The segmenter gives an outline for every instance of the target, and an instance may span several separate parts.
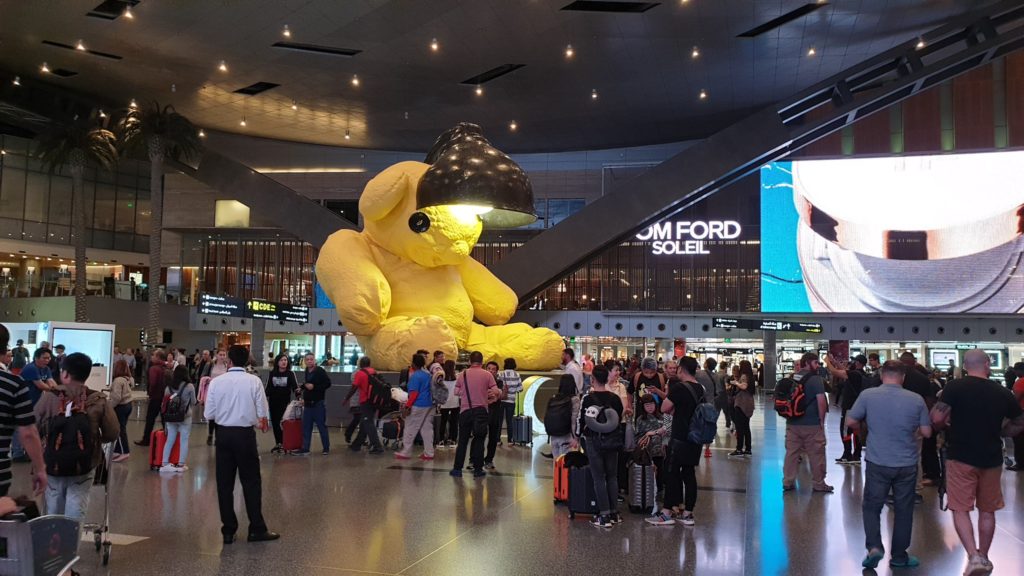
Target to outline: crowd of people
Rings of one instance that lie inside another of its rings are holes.
[[[166,439],[160,458],[160,472],[184,473],[195,407],[208,422],[208,443],[215,445],[217,489],[225,545],[233,543],[239,526],[233,505],[235,480],[240,479],[249,519],[249,541],[277,540],[263,518],[259,456],[255,431],[274,429],[274,453],[310,454],[314,428],[318,430],[323,454],[330,454],[326,398],[331,379],[311,352],[301,357],[303,370],[293,372],[293,355],[277,354],[265,382],[253,373],[250,352],[242,346],[184,357],[182,350],[157,350],[141,361],[133,350],[115,354],[109,394],[89,390],[85,385],[93,365],[87,356],[43,343],[30,356],[21,341],[8,349],[9,332],[0,327],[0,510],[17,506],[6,496],[11,480],[11,459],[32,461],[33,485],[50,512],[84,519],[94,476],[103,465],[102,443],[113,442],[113,462],[129,458],[128,426],[138,366],[144,365],[148,405],[141,445],[148,446],[159,417]],[[775,404],[786,425],[781,492],[797,491],[800,466],[809,464],[812,492],[828,494],[826,455],[830,394],[841,415],[836,426],[843,448],[838,465],[864,465],[863,512],[867,569],[876,567],[887,551],[881,539],[880,514],[887,503],[895,513],[889,550],[891,567],[916,567],[922,561],[909,553],[915,508],[927,486],[941,486],[968,561],[966,574],[976,576],[994,570],[988,555],[995,532],[995,512],[1003,507],[1001,470],[1020,471],[1024,465],[1024,363],[1017,364],[1005,387],[991,379],[990,356],[980,349],[965,352],[962,370],[932,371],[921,366],[911,352],[883,363],[877,355],[858,355],[844,363],[831,355],[805,354],[787,380],[788,396],[776,394]],[[605,530],[621,523],[626,471],[633,461],[649,463],[656,479],[657,501],[644,521],[655,526],[696,525],[697,469],[709,447],[696,433],[711,405],[714,419],[722,416],[734,442],[729,457],[744,460],[752,455],[751,419],[756,409],[755,392],[764,375],[746,360],[731,366],[709,358],[702,365],[689,356],[662,362],[649,358],[599,363],[587,355],[579,363],[570,347],[563,352],[563,372],[544,419],[553,459],[581,449],[586,455],[598,507],[590,523]],[[352,452],[384,453],[379,417],[397,413],[396,460],[409,460],[421,444],[420,460],[433,461],[437,449],[455,448],[451,476],[460,478],[467,469],[478,479],[493,471],[504,424],[508,445],[523,441],[514,434],[517,400],[524,387],[513,357],[498,365],[474,350],[461,373],[444,353],[421,350],[414,354],[396,389],[386,385],[367,357],[358,358],[351,391],[342,403],[354,407],[344,435]],[[301,407],[301,446],[285,450],[285,415],[297,405]],[[86,429],[91,442],[81,446],[62,445],[60,439]],[[1006,455],[1005,438],[1013,438],[1013,459]],[[978,508],[977,533],[970,513]]]

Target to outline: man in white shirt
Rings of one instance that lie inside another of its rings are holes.
[[[262,383],[258,377],[247,373],[244,369],[249,360],[249,350],[243,346],[235,345],[228,350],[229,370],[211,381],[206,397],[204,413],[206,419],[217,424],[216,445],[216,481],[224,544],[233,544],[239,524],[234,510],[234,489],[236,472],[242,486],[249,521],[248,542],[277,540],[280,535],[267,529],[261,510],[262,497],[260,463],[255,428],[265,433],[268,429],[268,407]]]
[[[575,351],[571,348],[566,348],[563,352],[562,357],[563,371],[568,374],[572,375],[576,383],[577,395],[582,395],[584,391],[583,374],[582,368],[579,363],[575,361]]]

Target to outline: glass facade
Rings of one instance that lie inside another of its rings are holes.
[[[66,169],[51,175],[34,156],[33,142],[23,138],[0,136],[0,146],[5,152],[0,158],[0,234],[9,239],[71,245],[72,209],[72,181]],[[149,169],[146,164],[128,160],[120,162],[111,172],[89,168],[85,169],[84,194],[87,228],[87,245],[94,248],[119,250],[142,253],[148,252],[150,217]]]

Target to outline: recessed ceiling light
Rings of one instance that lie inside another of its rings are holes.
[[[298,108],[297,104],[295,100],[293,100],[291,104],[291,109],[294,110],[298,110]]]
[[[200,128],[198,132],[198,136],[201,138],[205,138],[206,136],[206,135],[203,129]]]
[[[917,43],[916,46],[917,49],[921,49],[925,47],[927,45],[926,44],[922,37]]]
[[[592,90],[591,95],[591,99],[594,100],[598,99],[598,93],[596,89],[597,88],[593,89]]]
[[[291,38],[291,32],[288,25],[284,24],[282,32],[282,36],[286,38]]]
[[[127,4],[123,13],[124,17],[130,20],[134,19],[134,16],[131,10],[131,6]]]
[[[100,110],[99,108],[98,113],[99,118],[106,118],[106,116],[105,112],[101,109]]]
[[[699,94],[699,98],[702,100],[708,99],[707,98],[707,94],[706,90],[702,89]]]
[[[568,58],[572,58],[574,55],[574,50],[571,44],[567,44],[566,48],[565,49],[565,57]]]
[[[135,99],[134,98],[130,100],[129,107],[131,109],[135,109],[137,108],[137,104]]]
[[[431,41],[430,46],[431,50],[435,52],[439,50],[439,44],[437,39],[435,38],[434,37]]]
[[[81,51],[85,51],[86,49],[82,40],[80,39],[79,39],[76,44],[76,50]]]
[[[515,120],[511,121],[509,125],[509,129],[512,131],[516,131],[518,127],[517,123]]]
[[[810,47],[808,51],[808,56],[811,57],[815,56],[816,55],[816,51],[814,47]]]
[[[15,76],[12,83],[16,86],[20,86],[21,84],[20,80],[20,76]]]
[[[346,128],[344,135],[344,139],[346,140],[350,140],[351,138],[350,131],[347,129]]]
[[[40,69],[42,73],[48,73],[51,71],[50,70],[47,63],[45,62],[44,61]]]
[[[357,75],[354,74],[351,80],[351,84],[358,87],[360,85],[360,81]]]
[[[243,117],[240,122],[240,126],[242,127],[246,127],[247,125],[246,119],[243,115]]]
[[[700,53],[698,47],[694,46],[691,53],[691,58],[695,59],[699,57]]]
[[[227,72],[228,70],[225,60],[221,60],[218,67],[218,70],[222,72]]]
[[[483,90],[482,86],[478,84],[477,86],[476,84],[475,92],[477,96],[482,96],[484,91]]]
[[[6,155],[6,150],[4,149],[0,149],[0,155]]]

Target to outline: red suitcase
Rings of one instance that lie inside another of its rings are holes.
[[[157,470],[162,466],[163,454],[167,436],[165,430],[154,430],[151,435],[149,459],[151,470]],[[170,457],[170,463],[175,464],[179,463],[180,455],[179,451],[180,445],[180,436],[178,436],[172,449]]]
[[[282,449],[286,452],[290,452],[301,451],[303,442],[302,425],[302,420],[297,419],[286,420],[281,423],[283,434],[283,438]]]
[[[569,469],[565,464],[565,454],[555,459],[554,466],[553,500],[556,504],[569,501]]]

